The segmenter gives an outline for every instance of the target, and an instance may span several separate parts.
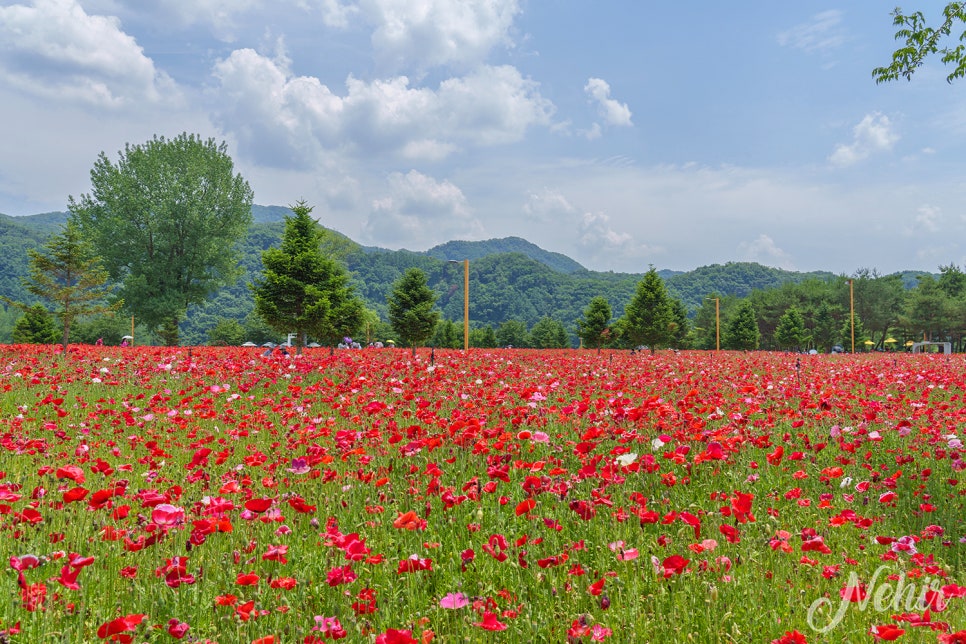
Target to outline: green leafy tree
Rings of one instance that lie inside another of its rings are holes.
[[[442,319],[437,324],[431,342],[434,347],[455,349],[463,347],[462,325],[447,319]]]
[[[590,301],[581,318],[577,320],[578,334],[584,345],[589,348],[596,348],[599,353],[608,336],[608,331],[612,316],[612,312],[609,302],[602,296],[596,296]]]
[[[215,325],[208,333],[208,344],[212,346],[239,346],[245,341],[246,331],[244,327],[239,321],[234,319],[222,318]]]
[[[742,300],[736,306],[726,328],[726,332],[722,341],[724,348],[735,350],[754,350],[758,348],[761,337],[754,308],[748,300]]]
[[[531,328],[530,333],[531,344],[535,348],[566,348],[570,346],[568,335],[566,329],[563,324],[559,321],[549,317],[543,317]]]
[[[17,307],[10,305],[9,306],[0,304],[0,343],[8,343],[12,341],[12,332],[15,324],[21,315]]]
[[[387,299],[389,320],[400,341],[411,347],[413,355],[415,358],[417,346],[432,337],[441,313],[435,308],[436,294],[428,287],[426,274],[418,268],[409,268],[394,285],[392,291]]]
[[[271,327],[253,310],[241,321],[245,332],[245,341],[249,341],[259,345],[269,342],[279,343],[280,337],[280,333]]]
[[[890,328],[894,327],[905,309],[908,295],[899,274],[883,276],[874,270],[860,269],[853,278],[853,299],[855,312],[862,320],[869,337],[875,345],[881,346],[888,336]]]
[[[120,294],[127,310],[153,330],[160,329],[166,345],[178,344],[178,324],[185,316],[188,306],[203,302],[219,288],[233,283],[241,274],[234,245],[244,236],[251,221],[252,190],[240,174],[235,174],[225,143],[219,145],[212,139],[204,141],[193,135],[183,134],[172,140],[156,137],[142,145],[126,145],[116,165],[102,152],[91,171],[92,193],[69,199],[70,215],[101,257],[112,279],[121,283]]]
[[[474,328],[470,330],[470,346],[480,348],[495,348],[499,346],[494,329],[491,326],[487,325],[479,328]]]
[[[780,317],[775,332],[775,341],[779,348],[789,350],[800,350],[804,348],[808,341],[809,337],[802,314],[797,307],[792,306]]]
[[[920,278],[917,286],[913,291],[909,299],[905,318],[906,324],[917,337],[924,337],[931,341],[946,341],[951,327],[956,323],[953,316],[956,311],[951,302],[945,295],[940,287],[940,283],[928,274]]]
[[[63,329],[61,341],[65,353],[69,342],[71,326],[78,317],[111,313],[120,307],[121,303],[107,304],[106,299],[111,289],[108,283],[109,276],[90,244],[82,235],[78,227],[68,220],[59,233],[49,238],[42,250],[28,249],[30,259],[29,272],[25,285],[29,292],[51,303],[54,307],[54,314],[60,319]]]
[[[953,71],[947,75],[947,82],[966,76],[966,47],[963,43],[966,38],[966,31],[962,31],[955,39],[952,35],[955,27],[966,22],[966,2],[950,2],[943,8],[943,21],[936,27],[928,26],[924,14],[919,11],[906,15],[897,7],[893,13],[893,24],[900,29],[895,34],[896,41],[902,41],[903,45],[893,53],[891,65],[875,68],[872,73],[876,83],[898,80],[901,76],[910,81],[915,72],[929,56],[938,54],[944,64],[953,66]],[[948,39],[952,39],[956,46],[942,44]]]
[[[625,319],[624,334],[633,345],[647,345],[652,353],[660,346],[668,346],[674,341],[676,329],[674,309],[669,295],[663,281],[652,266],[638,284],[635,294],[625,308],[624,319]]]
[[[520,320],[510,319],[500,324],[495,333],[498,345],[502,347],[515,347],[520,348],[529,346],[530,342],[526,324]]]
[[[123,336],[130,333],[130,321],[114,315],[98,315],[90,317],[78,319],[71,329],[71,342],[75,342],[87,344],[96,344],[99,339],[105,344],[115,346],[120,344]],[[143,328],[136,331],[135,336],[139,338],[141,344],[147,344],[142,340],[148,336],[147,330]]]
[[[58,331],[55,325],[54,320],[49,311],[41,303],[37,303],[24,310],[23,314],[15,323],[12,334],[12,341],[17,344],[52,344],[58,341]]]
[[[301,353],[310,335],[333,347],[342,337],[354,335],[361,327],[364,316],[364,306],[354,293],[347,270],[334,259],[323,254],[320,245],[324,232],[310,214],[313,209],[302,200],[291,207],[293,216],[286,216],[284,233],[279,247],[272,247],[262,252],[263,276],[251,285],[256,313],[272,328],[280,334],[295,333],[297,353]]]

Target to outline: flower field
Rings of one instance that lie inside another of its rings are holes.
[[[266,358],[250,349],[73,347],[66,357],[42,347],[0,347],[0,515],[6,601],[0,604],[0,642],[329,642],[724,642],[966,642],[966,516],[963,511],[966,362],[962,356],[861,355],[811,356],[765,353],[660,352],[655,356],[623,352],[491,350],[421,352],[416,361],[404,350],[316,351],[294,359]]]

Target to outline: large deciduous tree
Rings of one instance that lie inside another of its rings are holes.
[[[119,292],[127,310],[153,330],[159,329],[166,344],[178,344],[178,326],[189,305],[203,302],[218,289],[235,281],[241,273],[234,248],[251,224],[252,190],[240,174],[236,174],[225,145],[184,133],[173,140],[157,137],[141,145],[127,145],[115,164],[102,152],[91,171],[92,193],[69,199],[70,214],[85,236],[89,238],[112,278],[122,284]]]
[[[883,342],[888,336],[890,328],[896,325],[904,309],[907,295],[901,276],[897,274],[882,276],[876,270],[858,269],[853,280],[853,298],[855,312],[862,320],[865,328],[874,344],[881,347]]]
[[[291,206],[293,215],[285,217],[285,227],[280,246],[262,251],[263,275],[250,286],[254,297],[254,310],[267,324],[281,334],[294,332],[298,353],[305,345],[309,335],[333,347],[342,337],[353,335],[363,323],[364,306],[354,293],[347,270],[334,259],[324,254],[321,245],[325,232],[310,215],[312,208],[302,200]]]
[[[395,283],[387,299],[389,320],[400,341],[411,347],[415,358],[417,345],[432,337],[440,317],[440,313],[436,306],[436,294],[428,287],[426,274],[418,268],[409,268]]]
[[[29,274],[24,283],[28,291],[54,304],[54,313],[62,323],[62,345],[66,353],[72,323],[79,317],[108,313],[118,309],[121,303],[107,304],[105,298],[109,295],[108,274],[89,242],[82,236],[78,227],[72,222],[68,221],[58,234],[51,237],[41,251],[29,249]]]
[[[625,336],[634,346],[647,345],[653,353],[659,346],[669,346],[674,340],[677,328],[673,304],[663,281],[652,266],[638,284],[634,295],[625,308],[623,329]]]

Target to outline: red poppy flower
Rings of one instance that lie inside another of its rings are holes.
[[[493,631],[501,631],[506,629],[507,625],[499,621],[497,615],[491,611],[484,611],[480,622],[475,623],[473,624],[486,630]]]
[[[98,638],[104,639],[122,633],[129,631],[134,631],[138,625],[145,619],[145,614],[131,614],[105,623],[100,626],[97,631]]]

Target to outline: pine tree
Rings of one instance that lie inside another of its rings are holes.
[[[748,300],[742,300],[737,306],[729,322],[723,343],[725,348],[735,350],[754,350],[758,348],[760,341],[760,334],[754,309]]]
[[[779,348],[789,350],[793,349],[802,350],[808,339],[808,334],[805,326],[803,317],[797,307],[791,305],[779,319],[775,332],[775,341]]]
[[[660,346],[668,346],[673,342],[676,330],[674,311],[671,299],[662,280],[655,269],[651,267],[638,284],[635,294],[625,309],[623,330],[626,338],[635,346],[645,345],[649,347],[652,353]]]
[[[53,319],[48,310],[42,304],[38,303],[24,310],[24,314],[15,323],[12,333],[12,339],[15,344],[52,344],[58,342],[58,332]]]
[[[560,322],[549,317],[543,317],[531,328],[530,333],[531,343],[534,348],[566,348],[569,344],[569,339],[564,325]]]
[[[30,248],[28,252],[30,258],[29,275],[25,282],[28,291],[50,302],[55,306],[54,313],[61,320],[63,328],[61,342],[66,353],[71,326],[77,317],[109,313],[120,307],[121,302],[109,305],[104,302],[111,289],[108,285],[108,272],[103,268],[100,258],[95,255],[92,245],[83,237],[79,228],[69,220],[62,228],[60,233],[51,237],[41,252]]]
[[[417,346],[432,336],[441,315],[435,306],[436,294],[428,287],[426,274],[418,268],[410,268],[396,281],[390,294],[387,299],[389,320],[400,341],[410,346],[415,358]]]
[[[585,346],[589,348],[597,348],[598,354],[606,338],[612,315],[612,311],[608,300],[601,296],[597,296],[592,299],[583,313],[582,318],[577,321],[578,334]]]
[[[312,209],[302,200],[291,206],[294,215],[286,217],[281,246],[262,251],[263,277],[250,286],[254,296],[255,311],[268,325],[281,334],[294,333],[299,355],[310,334],[332,347],[342,338],[354,334],[362,324],[364,307],[351,287],[347,270],[334,259],[323,254],[320,245],[324,232],[310,215]]]

